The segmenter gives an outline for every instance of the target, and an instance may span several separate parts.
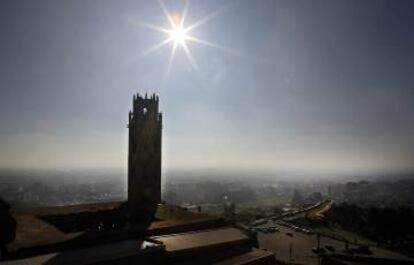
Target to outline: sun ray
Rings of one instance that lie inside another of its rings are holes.
[[[192,42],[207,46],[230,54],[235,55],[242,58],[248,59],[254,61],[267,62],[269,61],[262,59],[264,58],[258,58],[249,54],[244,53],[240,51],[224,46],[220,45],[204,40],[197,38],[193,36],[188,36],[187,41]]]
[[[160,42],[159,43],[152,46],[146,50],[141,53],[140,52],[139,58],[143,57],[153,52],[154,52],[170,42],[171,42],[171,38],[168,38]]]
[[[184,28],[184,23],[187,16],[188,10],[188,0],[184,0],[184,6],[181,17],[180,24],[179,26],[182,28]]]
[[[174,43],[173,47],[171,51],[170,55],[165,72],[163,79],[163,84],[168,80],[172,64],[172,63],[174,59],[175,55],[178,45]]]
[[[166,33],[170,32],[166,29],[152,24],[140,22],[136,22],[135,24],[139,25],[139,26],[148,28],[154,30],[165,33]]]
[[[191,52],[186,43],[183,43],[183,48],[190,62],[190,63],[195,71],[198,73],[200,73],[199,68],[194,58],[191,53]]]
[[[223,46],[204,40],[197,38],[193,36],[188,36],[188,38],[187,38],[189,41],[204,45],[210,47],[223,51],[228,53],[240,55],[241,54],[239,51]]]
[[[176,26],[175,23],[172,18],[171,14],[168,10],[168,9],[162,0],[158,0],[158,2],[164,14],[169,22],[171,27],[174,28]]]
[[[188,27],[187,26],[186,30],[190,31],[202,25],[210,20],[214,18],[226,10],[231,6],[229,5],[225,6],[223,6],[223,7],[209,14],[203,18],[197,21]]]

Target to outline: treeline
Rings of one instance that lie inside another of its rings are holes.
[[[338,224],[344,229],[355,232],[366,237],[388,245],[397,247],[400,245],[405,244],[414,240],[414,211],[410,208],[402,206],[393,208],[389,207],[384,208],[374,207],[369,207],[365,208],[352,204],[343,203],[338,205],[333,205],[327,216],[329,220]]]

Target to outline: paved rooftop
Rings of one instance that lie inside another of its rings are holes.
[[[227,244],[231,244],[249,241],[249,237],[243,233],[238,229],[230,227],[226,227],[224,228],[209,230],[196,231],[189,233],[168,235],[164,236],[151,237],[155,240],[161,242],[165,245],[167,252],[171,253],[175,253],[192,250],[200,248],[204,248],[216,246],[222,246]]]

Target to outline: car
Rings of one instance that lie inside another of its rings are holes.
[[[312,235],[315,233],[313,231],[309,230],[308,229],[305,233],[308,235]]]
[[[308,235],[310,235],[314,234],[311,230],[304,228],[302,228],[301,231],[302,232]]]
[[[312,253],[313,252],[317,254],[321,254],[325,253],[325,250],[322,248],[313,247],[312,249]]]
[[[268,222],[266,219],[260,219],[256,220],[250,223],[251,226],[257,226],[262,225]]]
[[[274,232],[272,228],[268,227],[259,227],[258,230],[259,232],[266,233],[270,233]]]
[[[268,231],[273,233],[274,232],[279,232],[280,230],[276,227],[272,227],[268,228]]]

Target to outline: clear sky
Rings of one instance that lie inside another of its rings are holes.
[[[0,5],[0,168],[15,169],[66,169],[127,167],[127,115],[134,93],[159,93],[164,117],[163,144],[163,164],[166,169],[189,169],[200,168],[285,171],[348,173],[408,171],[414,168],[414,1],[370,0],[280,1],[213,1],[189,0],[185,27],[207,17],[189,32],[194,36],[209,43],[185,42],[194,60],[190,61],[182,46],[178,45],[174,58],[168,68],[173,42],[168,43],[158,49],[149,49],[167,37],[165,33],[152,29],[149,24],[169,29],[168,21],[158,1],[54,1],[31,1],[1,0]],[[174,16],[181,17],[185,1],[164,0],[164,4]]]

